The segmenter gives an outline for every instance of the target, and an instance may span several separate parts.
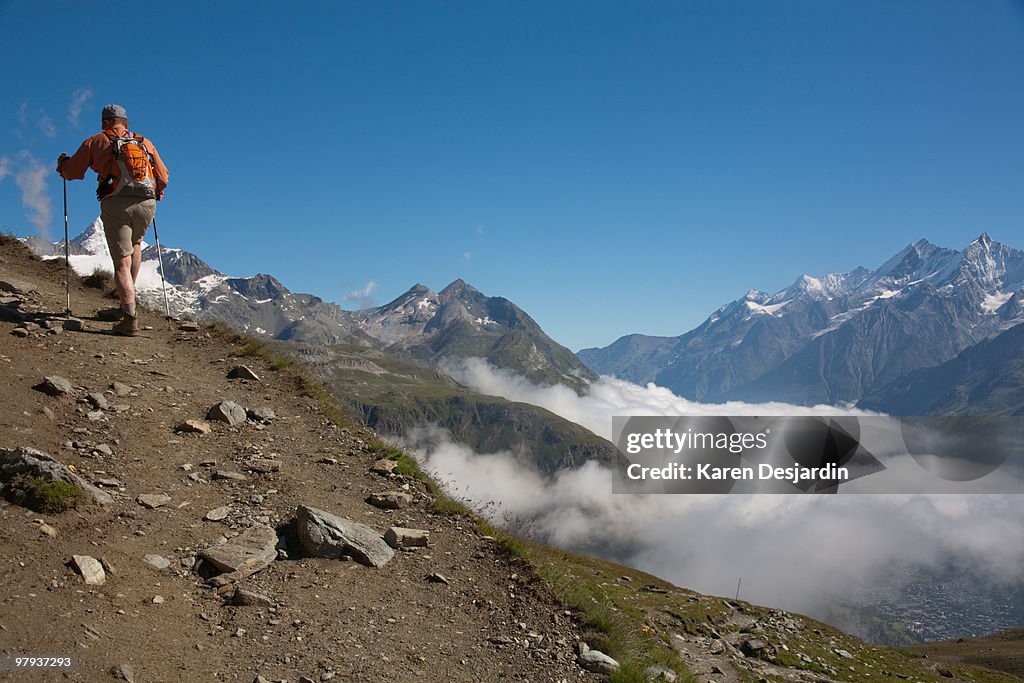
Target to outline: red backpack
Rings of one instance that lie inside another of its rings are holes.
[[[112,146],[113,162],[105,178],[101,180],[97,193],[99,198],[115,195],[151,199],[156,197],[153,160],[142,136],[128,132],[122,137],[110,130],[104,130],[105,134],[110,141]]]

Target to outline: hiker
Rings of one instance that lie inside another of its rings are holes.
[[[155,216],[156,204],[162,197],[169,178],[168,170],[152,142],[129,131],[126,109],[118,104],[109,104],[103,108],[101,115],[102,131],[86,139],[74,155],[60,154],[57,163],[57,173],[67,180],[83,179],[89,167],[97,173],[99,183],[97,193],[101,208],[101,217],[114,268],[114,277],[123,318],[111,328],[115,334],[134,336],[138,334],[139,325],[134,286],[141,266],[141,240]]]

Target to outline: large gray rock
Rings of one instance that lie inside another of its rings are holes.
[[[296,510],[296,524],[298,536],[304,550],[311,555],[319,557],[338,558],[349,556],[364,565],[375,567],[381,567],[393,557],[394,552],[377,532],[365,525],[301,504]]]
[[[51,482],[60,481],[76,485],[82,488],[90,499],[101,504],[110,504],[114,499],[107,493],[92,485],[71,471],[62,463],[46,453],[33,448],[21,447],[13,450],[0,449],[0,481],[7,481],[21,474]]]
[[[270,527],[261,525],[253,527],[223,544],[214,546],[201,552],[199,555],[218,570],[227,574],[226,580],[239,580],[260,571],[274,561],[277,556],[276,546],[278,541],[276,531]]]
[[[611,674],[620,667],[619,663],[612,658],[597,650],[588,650],[579,654],[577,661],[582,668],[592,673]]]
[[[38,390],[52,396],[59,396],[71,394],[75,392],[74,386],[65,378],[58,376],[46,376],[42,382],[34,387]]]
[[[257,381],[261,381],[259,376],[251,369],[244,365],[240,365],[231,369],[227,375],[228,379],[244,379]]]
[[[239,405],[231,401],[223,401],[210,408],[206,417],[207,419],[225,422],[231,426],[235,426],[244,423],[247,418],[246,410]]]

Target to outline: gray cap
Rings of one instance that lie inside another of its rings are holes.
[[[117,104],[108,104],[102,109],[101,119],[106,120],[106,119],[121,118],[127,119],[127,113],[124,107]]]

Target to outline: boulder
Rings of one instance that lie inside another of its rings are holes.
[[[222,401],[209,409],[206,419],[224,422],[231,426],[235,426],[243,423],[247,420],[246,410],[239,405],[231,401]]]
[[[384,492],[386,493],[372,494],[366,499],[368,503],[376,507],[384,509],[399,509],[405,507],[411,503],[413,499],[410,494],[402,492]]]
[[[381,567],[393,557],[394,552],[377,532],[367,526],[306,505],[300,505],[296,512],[296,527],[301,545],[306,552],[314,557],[339,558],[349,556],[364,565],[375,567]]]
[[[255,526],[222,544],[216,545],[201,552],[200,556],[219,571],[225,573],[228,580],[239,580],[255,573],[266,567],[276,559],[278,538],[275,530],[268,526]]]
[[[75,392],[74,386],[65,378],[58,376],[46,376],[40,384],[35,385],[33,388],[51,396],[60,396],[72,394]]]
[[[102,566],[99,561],[90,556],[78,555],[72,555],[71,565],[83,576],[84,582],[88,585],[104,585],[106,578],[105,573]]]
[[[21,447],[13,450],[0,449],[0,481],[7,481],[16,476],[22,474],[50,482],[61,481],[81,487],[90,499],[100,504],[110,504],[114,499],[107,493],[92,485],[68,469],[65,465],[46,453],[32,448]]]
[[[267,424],[276,419],[276,414],[271,408],[264,406],[257,407],[247,410],[247,418],[255,422]]]
[[[195,433],[203,435],[211,433],[212,430],[209,424],[201,420],[189,419],[177,425],[174,430],[177,432],[188,433]]]
[[[605,654],[597,650],[588,650],[579,654],[577,658],[577,663],[585,670],[593,673],[606,674],[610,674],[617,670],[620,666],[617,661]]]
[[[390,527],[385,533],[384,538],[385,542],[393,548],[397,549],[413,547],[428,547],[430,532],[426,530],[422,530],[397,527]]]
[[[231,369],[227,374],[227,378],[232,379],[243,379],[257,381],[261,381],[260,377],[251,369],[244,365],[240,365]]]

